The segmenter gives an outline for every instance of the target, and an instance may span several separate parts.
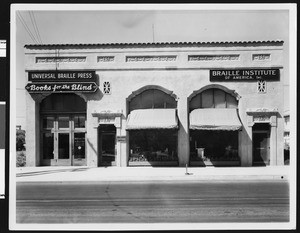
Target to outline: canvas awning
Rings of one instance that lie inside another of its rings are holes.
[[[238,116],[237,109],[231,108],[205,108],[203,109],[197,109],[193,110],[190,114],[190,129],[199,130],[232,130],[230,131],[239,130],[242,126]]]
[[[129,130],[152,129],[174,129],[178,128],[178,119],[176,113],[176,109],[137,109],[139,110],[134,110],[129,113],[127,120],[127,125],[126,129]]]

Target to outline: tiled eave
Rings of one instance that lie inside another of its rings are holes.
[[[243,41],[221,42],[173,42],[151,43],[118,43],[96,44],[31,44],[23,46],[27,49],[70,49],[74,48],[76,49],[97,48],[113,49],[120,48],[157,48],[180,47],[227,47],[238,46],[242,47],[255,46],[282,46],[284,42],[281,40],[277,40],[275,41]]]

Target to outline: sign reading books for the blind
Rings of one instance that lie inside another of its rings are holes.
[[[28,72],[28,80],[34,82],[70,82],[68,81],[77,82],[96,82],[95,71],[37,71],[35,72]]]
[[[210,70],[210,81],[255,81],[259,80],[274,81],[279,81],[280,77],[280,73],[279,69],[219,69],[215,70]]]
[[[25,86],[26,90],[30,93],[63,93],[86,92],[95,92],[98,88],[98,87],[95,82],[84,82],[70,83],[64,82],[66,83],[30,83]]]

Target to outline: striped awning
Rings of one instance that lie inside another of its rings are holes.
[[[151,129],[174,129],[178,128],[178,119],[176,113],[176,109],[137,109],[139,110],[134,110],[130,112],[127,119],[127,123],[126,130],[130,130]]]
[[[228,130],[232,131],[239,130],[242,126],[238,116],[237,109],[233,108],[206,108],[202,109],[197,109],[193,110],[190,114],[190,127],[188,128],[195,130]]]

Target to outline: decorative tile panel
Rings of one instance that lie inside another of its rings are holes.
[[[126,62],[169,62],[176,61],[177,56],[173,55],[175,56],[126,56]]]
[[[103,84],[103,93],[106,94],[111,94],[111,83],[107,81],[106,80]]]
[[[257,83],[257,87],[258,93],[266,93],[266,85],[267,85],[265,80],[259,80]]]
[[[188,57],[188,61],[218,61],[222,60],[229,61],[239,60],[239,56],[241,55],[236,54],[238,55],[189,55]]]
[[[86,62],[86,57],[36,57],[36,63],[79,63]]]
[[[114,56],[98,56],[97,58],[97,62],[113,62],[115,58]]]
[[[269,54],[253,54],[252,56],[252,60],[255,61],[271,60],[270,59],[271,55]]]

